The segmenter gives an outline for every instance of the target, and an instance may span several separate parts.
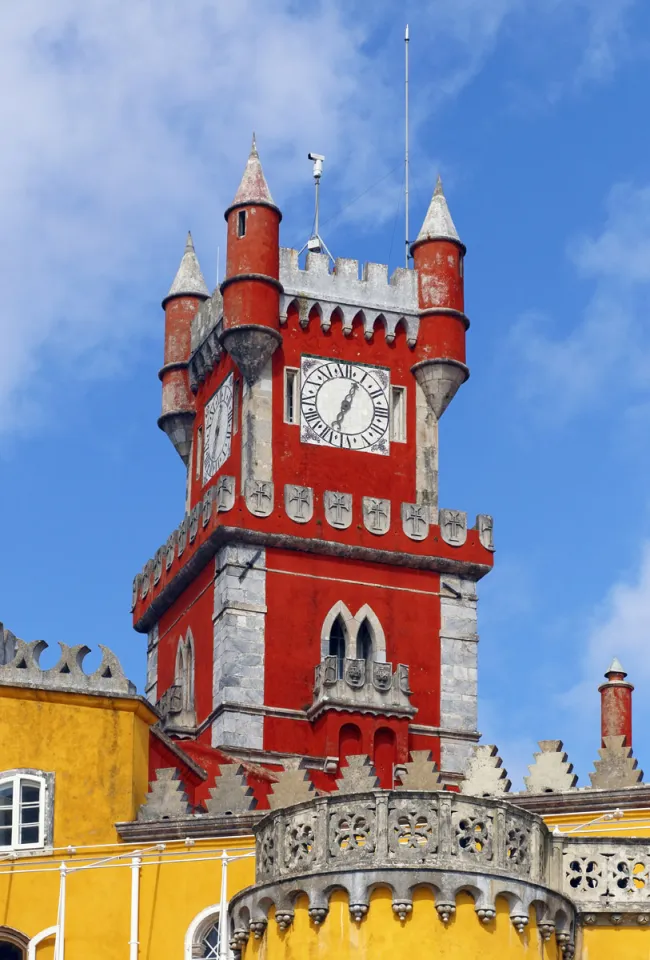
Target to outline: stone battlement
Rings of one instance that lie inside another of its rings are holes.
[[[49,644],[41,640],[27,642],[15,636],[0,623],[0,685],[28,687],[37,689],[58,690],[69,692],[134,695],[137,687],[126,678],[117,656],[101,643],[102,660],[98,669],[89,675],[83,669],[83,662],[91,649],[85,645],[70,645],[60,642],[61,654],[59,661],[52,668],[44,669],[40,667],[40,657]]]
[[[351,333],[353,320],[360,312],[363,316],[364,332],[368,339],[372,336],[376,321],[381,318],[387,338],[391,343],[400,320],[405,328],[410,347],[415,345],[419,328],[417,277],[416,271],[398,267],[389,278],[386,264],[365,263],[359,279],[359,261],[337,257],[333,271],[329,270],[329,257],[325,254],[307,253],[305,269],[301,269],[298,262],[298,251],[290,248],[280,248],[280,280],[284,290],[281,302],[281,323],[286,323],[287,310],[294,302],[299,311],[301,324],[306,325],[314,306],[320,315],[322,328],[328,329],[331,324],[331,316],[335,310],[340,313],[344,332]]]

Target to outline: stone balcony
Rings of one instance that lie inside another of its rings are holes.
[[[394,671],[391,663],[346,658],[340,666],[336,656],[327,656],[315,667],[314,699],[307,716],[313,720],[325,710],[352,711],[411,718],[417,711],[410,703],[408,666],[400,663]]]
[[[160,726],[165,733],[182,736],[194,734],[196,726],[196,719],[194,711],[185,709],[183,705],[183,689],[181,685],[175,684],[167,689],[156,703],[156,708],[161,716]]]
[[[315,925],[326,922],[331,894],[338,889],[347,892],[352,920],[360,924],[371,909],[371,892],[379,886],[391,889],[394,914],[404,921],[414,909],[414,891],[423,888],[431,891],[441,923],[447,924],[455,912],[457,895],[470,892],[479,922],[490,925],[496,918],[496,899],[503,898],[508,902],[511,921],[518,933],[524,931],[534,910],[538,929],[544,941],[553,938],[564,957],[573,957],[577,912],[561,880],[562,840],[556,840],[539,817],[501,800],[470,798],[447,791],[401,790],[372,792],[337,793],[274,811],[256,826],[256,884],[234,897],[231,917],[233,942],[239,950],[251,934],[263,937],[273,907],[277,926],[286,930],[293,922],[298,898],[307,895],[309,917]]]

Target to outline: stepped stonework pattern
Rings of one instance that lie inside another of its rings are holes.
[[[622,734],[618,736],[608,736],[604,738],[604,746],[598,750],[600,759],[594,762],[595,772],[590,774],[590,778],[592,787],[606,789],[634,786],[642,781],[643,771],[637,768],[637,761],[632,755],[632,748],[625,746],[625,738]]]
[[[538,742],[542,751],[534,754],[534,763],[529,768],[529,776],[523,778],[528,793],[563,793],[576,787],[578,777],[573,772],[573,765],[569,763],[567,755],[563,750],[563,743],[559,740],[543,740]]]

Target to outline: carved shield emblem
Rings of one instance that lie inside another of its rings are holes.
[[[401,515],[403,531],[410,539],[417,541],[424,540],[427,536],[429,528],[429,505],[406,503],[401,503]]]
[[[132,599],[131,610],[134,610],[138,600],[138,596],[140,588],[141,575],[137,574],[133,580],[132,595]]]
[[[305,487],[291,484],[286,484],[284,490],[285,509],[289,518],[299,523],[305,523],[312,519],[314,506],[313,489],[309,487]]]
[[[190,513],[189,528],[189,542],[193,543],[198,532],[199,524],[199,518],[201,510],[201,504],[197,504],[192,509]]]
[[[154,584],[158,584],[160,580],[162,573],[163,558],[164,548],[159,548],[156,552],[153,565],[153,580]]]
[[[402,664],[398,664],[397,670],[398,678],[398,685],[401,692],[410,696],[412,693],[409,686],[409,669],[408,665]]]
[[[372,533],[378,535],[386,534],[390,527],[390,501],[386,499],[382,499],[367,497],[363,497],[363,517],[365,527]]]
[[[151,575],[153,566],[153,562],[149,560],[143,569],[141,577],[140,595],[143,600],[148,595],[151,584]]]
[[[202,524],[204,528],[208,525],[212,514],[214,493],[214,488],[210,488],[204,496],[202,503]]]
[[[442,539],[449,544],[453,546],[461,546],[466,542],[467,534],[467,518],[465,512],[447,509],[440,509],[439,520]]]
[[[181,557],[187,544],[187,533],[189,521],[187,514],[179,526],[177,536],[178,556]]]
[[[165,552],[165,566],[168,571],[171,567],[175,558],[176,544],[177,534],[175,530],[167,541]]]
[[[364,686],[366,678],[366,664],[365,660],[355,659],[350,659],[346,661],[345,674],[345,680],[350,687],[355,688],[360,688]]]
[[[222,512],[229,511],[234,505],[235,493],[234,495],[235,485],[235,478],[231,476],[221,476],[217,482],[215,498],[218,512]]]
[[[245,484],[245,497],[247,506],[250,512],[256,516],[265,517],[269,516],[272,512],[274,503],[273,484],[271,481],[263,481],[252,479],[248,479]]]
[[[330,526],[340,529],[345,529],[349,527],[352,521],[352,495],[350,494],[329,491],[325,491],[324,497],[325,517]]]
[[[373,684],[376,689],[381,692],[386,692],[391,688],[392,674],[392,664],[388,663],[381,663],[375,662],[373,665]]]
[[[488,550],[493,551],[495,550],[493,538],[493,518],[489,515],[478,515],[476,524],[478,531],[481,544]]]

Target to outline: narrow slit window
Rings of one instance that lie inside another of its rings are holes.
[[[391,386],[391,440],[397,442],[406,442],[406,387],[398,386]]]
[[[299,399],[298,395],[299,387],[299,370],[294,368],[285,368],[285,384],[284,397],[285,401],[284,408],[284,421],[288,424],[297,424],[299,419]]]
[[[200,426],[197,432],[196,447],[195,474],[195,479],[199,481],[201,474],[202,459],[203,447],[203,428]]]
[[[237,234],[238,238],[244,237],[246,233],[246,210],[240,210],[238,214],[237,223]]]
[[[464,275],[464,256],[461,252],[459,255],[459,275],[460,279],[463,279]]]
[[[240,395],[241,382],[238,380],[234,380],[233,397],[233,426],[232,431],[233,435],[238,433],[239,417]]]

